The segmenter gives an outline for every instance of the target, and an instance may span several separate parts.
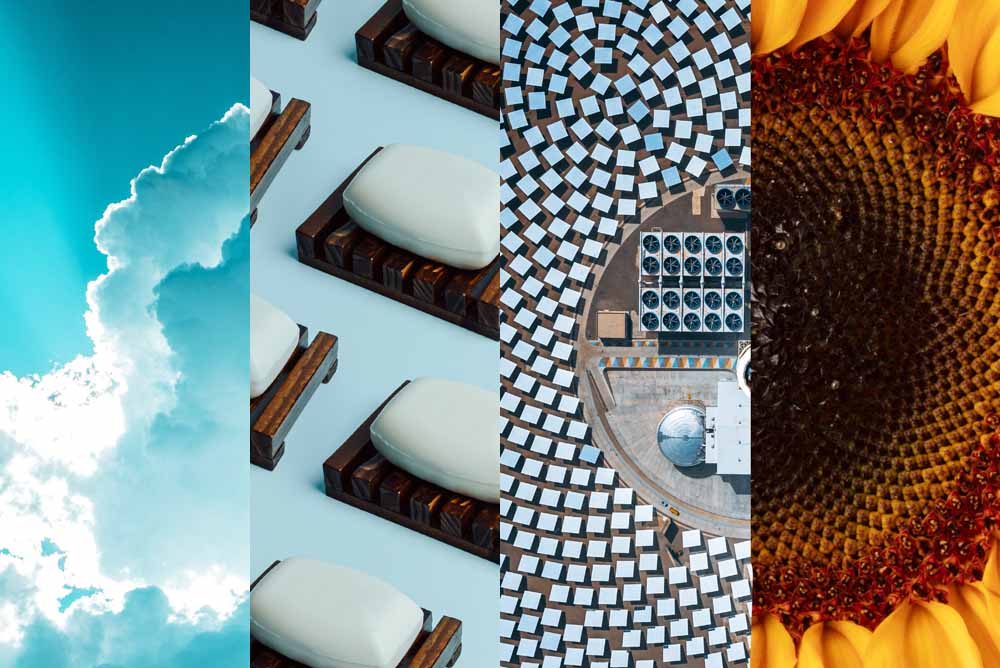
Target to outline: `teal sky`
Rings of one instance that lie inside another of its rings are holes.
[[[249,570],[246,390],[249,340],[248,110],[235,104],[249,100],[249,19],[245,0],[177,0],[157,3],[113,0],[106,2],[6,3],[0,34],[0,249],[0,415],[0,489],[7,493],[0,517],[0,601],[16,612],[0,615],[0,668],[182,668],[188,666],[246,667],[248,661],[246,588]],[[108,355],[96,357],[84,326],[87,284],[107,271],[105,256],[96,248],[94,226],[109,205],[129,198],[131,180],[137,179],[136,198],[109,212],[100,242],[119,262],[93,292],[99,335]]]
[[[0,220],[5,242],[0,245],[0,301],[5,323],[0,329],[0,368],[17,374],[42,373],[79,355],[92,352],[83,323],[86,283],[105,271],[104,257],[93,247],[94,225],[108,204],[128,197],[130,179],[189,135],[197,133],[221,116],[235,101],[248,101],[249,27],[245,0],[188,1],[163,3],[108,2],[8,3],[0,30],[0,71],[4,71],[0,112],[0,181],[3,198]]]

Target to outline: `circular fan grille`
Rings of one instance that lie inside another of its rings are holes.
[[[711,254],[719,254],[723,248],[723,243],[720,237],[712,235],[705,238],[705,247]]]
[[[736,206],[735,196],[732,190],[728,188],[720,188],[716,194],[716,198],[719,208],[726,210],[732,210]]]
[[[680,304],[680,297],[678,293],[674,291],[667,291],[663,293],[663,302],[665,307],[669,309],[676,309]]]
[[[741,188],[736,191],[735,196],[736,204],[739,209],[745,211],[749,211],[751,208],[751,190],[747,188]]]
[[[722,321],[718,314],[713,313],[705,315],[705,325],[708,330],[713,331],[719,331],[722,326]]]
[[[656,235],[650,234],[644,236],[642,240],[642,246],[646,253],[653,254],[658,253],[660,249],[660,242]]]
[[[728,308],[733,309],[738,309],[742,308],[743,304],[743,298],[741,294],[737,292],[729,292],[726,296],[725,301]]]
[[[656,330],[659,325],[659,317],[656,313],[648,312],[643,314],[641,319],[642,325],[645,330]]]
[[[701,305],[701,297],[696,291],[690,291],[685,294],[684,298],[684,302],[687,307],[691,309],[698,309]]]
[[[705,263],[705,270],[709,275],[716,276],[721,275],[723,268],[722,262],[720,259],[712,257],[707,259]]]
[[[691,257],[686,260],[684,264],[685,271],[689,274],[700,274],[702,266],[700,261],[696,258]]]
[[[664,328],[669,331],[675,331],[679,329],[680,325],[680,320],[677,315],[672,313],[664,314],[663,320]]]
[[[699,237],[693,236],[685,237],[684,245],[687,251],[694,254],[700,253],[702,249],[702,243]]]
[[[643,306],[649,309],[655,309],[659,304],[659,298],[656,292],[652,290],[648,290],[643,293],[641,299]]]
[[[704,298],[704,302],[707,307],[713,310],[716,310],[720,308],[722,304],[722,298],[718,292],[710,291],[705,294]]]
[[[666,251],[670,253],[676,253],[680,251],[681,245],[679,238],[674,235],[666,235],[663,240],[663,245]]]
[[[726,242],[726,246],[730,253],[735,254],[740,254],[743,250],[743,243],[741,238],[737,236],[731,236]]]
[[[743,322],[741,317],[735,314],[730,314],[725,320],[727,328],[731,331],[735,332],[742,331],[743,327]]]
[[[689,331],[696,331],[700,329],[701,321],[700,317],[695,314],[691,313],[684,316],[684,324],[685,328]]]
[[[665,273],[668,275],[676,275],[680,273],[681,267],[680,261],[674,257],[667,257],[664,261],[663,265]]]
[[[650,274],[654,274],[659,273],[660,263],[656,258],[649,256],[642,259],[642,266],[645,273]]]

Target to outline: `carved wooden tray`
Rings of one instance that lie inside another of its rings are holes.
[[[316,11],[321,0],[250,0],[250,12],[251,20],[304,41],[315,25],[318,15]]]
[[[410,649],[397,668],[451,668],[459,659],[462,648],[461,639],[462,623],[454,618],[442,616],[435,627],[432,623],[432,613],[424,609],[424,625]],[[252,638],[251,637],[250,658],[250,668],[305,668],[303,665],[290,659]],[[251,585],[251,591],[280,561],[276,561],[263,572]]]
[[[296,349],[282,371],[265,393],[250,401],[251,436],[250,441],[250,462],[268,470],[273,470],[283,455],[285,437],[320,384],[329,382],[337,368],[338,337],[320,331],[309,345],[308,340],[308,330],[299,324],[300,339]]]
[[[499,340],[499,257],[482,270],[459,270],[435,261],[422,258],[385,242],[361,229],[348,215],[343,203],[343,194],[353,177],[381,148],[379,148],[364,161],[296,231],[298,257],[301,262],[482,335]]]
[[[293,150],[301,149],[309,138],[311,127],[311,105],[307,102],[293,98],[282,111],[280,94],[271,90],[272,98],[271,111],[255,137],[251,142],[250,173],[250,201],[251,225],[255,222],[258,204],[277,174],[288,158]]]
[[[442,44],[420,32],[407,18],[403,10],[401,0],[389,0],[356,34],[357,61],[362,66],[451,102],[498,120],[500,116],[500,70],[498,66],[469,56]]]
[[[480,557],[499,563],[499,506],[448,491],[418,478],[396,467],[378,453],[370,438],[370,427],[384,406],[410,381],[406,381],[389,396],[386,400],[323,465],[325,490],[327,495]]]

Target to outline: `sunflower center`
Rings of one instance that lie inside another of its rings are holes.
[[[996,517],[996,447],[988,447],[988,416],[1000,409],[997,385],[1000,354],[993,195],[1000,169],[985,161],[980,138],[1000,135],[989,122],[948,119],[955,98],[938,60],[911,78],[871,63],[858,46],[841,49],[819,42],[792,55],[774,55],[755,64],[754,103],[753,339],[756,388],[753,421],[753,534],[756,578],[755,601],[762,611],[776,612],[795,633],[819,619],[851,619],[872,627],[907,595],[934,596],[942,584],[974,577],[982,565],[985,518]]]
[[[755,446],[763,470],[773,469],[776,480],[794,485],[819,472],[848,477],[860,458],[851,457],[834,468],[826,466],[833,451],[848,456],[856,450],[869,462],[885,451],[902,423],[915,411],[914,387],[899,380],[918,372],[938,329],[938,307],[924,291],[926,279],[911,262],[911,250],[879,212],[872,210],[865,194],[846,182],[839,192],[830,192],[812,174],[804,174],[765,149],[758,157],[757,172],[774,177],[758,180],[758,213],[754,230],[754,268],[762,279],[756,283],[754,311],[760,384],[757,414],[761,427]],[[766,428],[777,423],[785,427],[781,430]]]

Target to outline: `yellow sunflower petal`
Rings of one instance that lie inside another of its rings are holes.
[[[794,640],[775,615],[765,615],[764,617],[755,619],[751,629],[752,646],[750,654],[750,668],[794,668],[796,661]]]
[[[793,50],[814,39],[831,32],[839,23],[851,8],[856,4],[856,0],[808,0],[807,7],[797,32],[794,37],[788,45],[789,50]]]
[[[800,644],[797,668],[862,668],[864,655],[872,635],[871,631],[851,622],[835,621],[811,626],[804,635]]]
[[[871,38],[873,60],[880,63],[890,60],[895,67],[905,72],[913,72],[925,61],[928,56],[942,46],[949,36],[959,0],[891,0],[886,9],[876,17],[872,25]]]
[[[882,13],[889,4],[890,0],[858,0],[838,24],[834,32],[844,40],[861,35],[869,26],[878,15]]]
[[[994,26],[992,32],[986,40],[978,57],[974,73],[972,86],[973,100],[982,100],[1000,92],[1000,27]]]
[[[753,7],[753,19],[751,23],[751,36],[752,50],[755,55],[769,53],[788,45],[796,35],[802,22],[809,0],[755,0]]]
[[[901,605],[877,627],[869,644],[863,668],[981,668],[985,668],[979,651],[960,614],[948,605],[936,602],[906,602]]]
[[[986,42],[1000,27],[1000,0],[965,0],[958,7],[952,29],[948,39],[948,48],[949,64],[968,102],[972,103],[986,95],[974,95],[973,83],[977,64]]]
[[[1000,534],[995,534],[989,557],[987,563],[983,580],[983,584],[989,589],[1000,596]],[[998,108],[1000,108],[1000,94],[998,97]]]
[[[971,636],[978,646],[984,666],[1000,666],[1000,613],[1000,595],[993,593],[980,583],[950,587],[949,592],[949,605],[961,615]]]
[[[970,105],[971,110],[976,113],[988,116],[996,117],[1000,118],[1000,90],[998,92],[984,99]],[[995,587],[1000,588],[1000,583]]]
[[[891,0],[883,11],[873,20],[870,37],[872,57],[876,62],[883,63],[889,60],[892,54],[893,38],[896,24],[899,20],[903,9],[903,0]]]

